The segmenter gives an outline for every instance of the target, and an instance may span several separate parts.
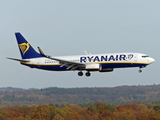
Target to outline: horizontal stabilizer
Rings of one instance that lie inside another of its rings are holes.
[[[6,58],[9,59],[21,62],[29,62],[29,60],[25,60],[12,58]]]

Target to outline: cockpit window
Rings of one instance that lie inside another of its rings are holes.
[[[150,56],[145,55],[141,57],[145,58]]]

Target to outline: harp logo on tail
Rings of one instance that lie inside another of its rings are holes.
[[[19,47],[21,51],[23,54],[23,55],[29,50],[30,46],[30,44],[28,43],[21,43],[23,44],[19,44]]]

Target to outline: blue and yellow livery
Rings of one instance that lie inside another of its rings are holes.
[[[80,76],[84,75],[82,71],[87,71],[86,74],[86,76],[90,76],[92,74],[89,72],[93,71],[106,72],[111,72],[116,68],[138,67],[139,67],[139,72],[142,72],[141,68],[143,68],[152,63],[155,61],[154,59],[145,54],[139,53],[120,53],[100,54],[88,54],[85,50],[85,54],[84,55],[66,56],[52,57],[44,54],[44,53],[38,46],[39,53],[34,50],[34,49],[20,33],[15,33],[15,34],[20,52],[22,59],[8,58],[9,59],[18,61],[23,65],[28,66],[32,68],[36,68],[45,70],[56,71],[79,71],[78,74]]]

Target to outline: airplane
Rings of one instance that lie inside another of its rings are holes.
[[[22,59],[8,58],[7,59],[18,61],[23,65],[27,66],[31,68],[35,68],[44,70],[55,71],[78,71],[78,76],[83,76],[83,71],[86,71],[85,75],[88,77],[89,75],[90,77],[92,71],[107,72],[111,72],[116,68],[121,68],[138,67],[140,73],[142,72],[141,68],[143,68],[152,63],[155,61],[154,59],[145,54],[139,53],[119,53],[99,54],[90,54],[86,51],[85,50],[84,55],[64,56],[52,57],[48,55],[44,54],[44,52],[38,46],[39,53],[34,50],[30,43],[28,43],[26,39],[22,36],[20,32],[15,33],[15,34],[20,52]]]

